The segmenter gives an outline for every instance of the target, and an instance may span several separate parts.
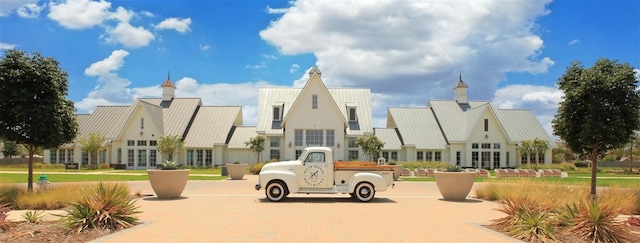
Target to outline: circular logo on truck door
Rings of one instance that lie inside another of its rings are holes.
[[[306,184],[313,187],[319,186],[323,184],[325,179],[326,179],[326,173],[323,167],[322,167],[318,165],[313,165],[306,167],[303,172],[303,179]]]

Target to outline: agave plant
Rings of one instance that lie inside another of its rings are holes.
[[[460,166],[449,164],[446,169],[446,172],[461,172],[462,170],[462,168]]]
[[[177,170],[182,168],[182,164],[181,164],[177,162],[171,161],[167,161],[165,162],[160,164],[159,166],[161,170]]]
[[[569,229],[573,234],[581,238],[590,242],[629,242],[629,237],[628,233],[621,225],[621,223],[615,221],[615,218],[620,214],[620,209],[609,203],[600,203],[596,200],[591,199],[583,201],[578,205],[578,212],[575,216],[574,220],[575,224]]]
[[[554,231],[553,229],[554,223],[551,210],[547,207],[539,203],[535,200],[527,197],[523,197],[519,198],[511,198],[505,199],[497,210],[506,214],[508,216],[494,220],[493,219],[493,224],[503,227],[508,235],[527,241],[542,241],[555,240]]]
[[[108,229],[114,231],[123,228],[128,228],[137,224],[139,219],[133,215],[140,213],[137,209],[139,208],[135,203],[134,197],[130,195],[128,187],[123,184],[104,184],[100,182],[93,193],[89,193],[77,202],[72,202],[70,208],[65,209],[67,215],[56,215],[61,217],[60,221],[64,227],[75,229],[80,232],[88,228],[95,228]]]
[[[43,220],[44,216],[44,211],[36,210],[32,210],[34,211],[28,211],[23,214],[22,217],[24,221],[24,222],[32,224],[36,223],[40,223]]]

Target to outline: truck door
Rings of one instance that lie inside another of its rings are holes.
[[[326,161],[326,157],[324,152],[311,152],[307,154],[307,157],[303,161],[304,163],[302,168],[302,172],[300,178],[300,188],[328,188],[334,183],[330,183],[333,179],[333,171],[329,171],[328,161]]]

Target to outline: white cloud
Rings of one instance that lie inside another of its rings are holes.
[[[56,21],[63,26],[70,29],[82,29],[89,28],[102,23],[109,15],[109,8],[111,7],[111,3],[103,0],[98,1],[82,0],[70,0],[61,3],[49,2],[50,14],[49,12],[48,17]]]
[[[254,69],[263,69],[267,67],[267,63],[264,61],[263,61],[258,64],[252,65],[248,65],[244,66],[247,68]]]
[[[288,9],[286,8],[272,8],[269,6],[266,7],[266,12],[270,14],[282,14],[286,13]]]
[[[100,61],[93,63],[89,67],[85,69],[85,75],[90,76],[102,76],[111,73],[120,69],[124,64],[124,58],[130,54],[124,50],[114,50],[109,57]]]
[[[148,11],[144,11],[140,12],[141,15],[147,17],[152,17],[156,16],[152,13]]]
[[[212,47],[209,45],[201,45],[200,48],[200,50],[205,51],[210,49]]]
[[[300,67],[298,64],[292,64],[292,66],[290,68],[289,72],[292,73],[296,72]]]
[[[494,94],[493,102],[499,109],[512,109],[516,108],[521,109],[530,109],[535,114],[539,121],[550,135],[553,131],[552,130],[551,121],[556,113],[560,101],[562,100],[563,92],[555,87],[528,85],[510,85],[499,89]]]
[[[191,18],[187,18],[181,19],[171,17],[173,18],[168,18],[164,20],[154,27],[157,29],[172,29],[184,34],[185,33],[189,31],[190,31]]]
[[[14,11],[12,10],[18,9],[26,5],[30,4],[34,4],[38,2],[38,0],[1,0],[0,9],[0,17],[5,17],[9,15]]]
[[[122,7],[118,7],[115,12],[111,12],[108,17],[111,19],[115,19],[123,23],[129,23],[132,17],[136,15],[135,14],[133,11],[129,10],[126,9]]]
[[[263,58],[270,59],[274,60],[278,58],[274,55],[261,55]]]
[[[323,81],[330,87],[370,87],[373,93],[385,93],[391,95],[385,107],[416,104],[424,106],[429,99],[450,99],[454,96],[452,90],[458,79],[458,74],[462,72],[464,80],[470,85],[469,98],[475,100],[489,100],[496,91],[498,83],[506,79],[505,72],[545,73],[555,62],[548,57],[543,56],[544,41],[537,32],[536,20],[548,14],[547,4],[551,1],[415,1],[393,0],[367,1],[332,1],[298,0],[285,10],[277,11],[284,14],[259,33],[263,39],[277,48],[282,54],[291,55],[310,53],[317,58],[316,64],[323,71]],[[374,121],[386,116],[386,109],[373,110]],[[306,81],[307,73],[294,83],[294,87]]]
[[[580,44],[581,41],[578,39],[574,39],[572,40],[567,44],[570,45]]]
[[[4,50],[13,49],[19,45],[13,44],[12,44],[0,42],[0,50]]]
[[[143,27],[135,27],[128,23],[120,22],[115,28],[109,27],[106,30],[105,40],[109,43],[121,44],[127,47],[133,48],[145,46],[149,44],[156,37],[151,32]]]
[[[17,10],[17,14],[21,17],[26,18],[35,18],[39,17],[40,13],[43,8],[44,7],[39,6],[36,4],[27,4],[25,5],[24,5]]]

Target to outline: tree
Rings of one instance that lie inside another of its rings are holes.
[[[98,153],[103,150],[104,150],[104,146],[103,145],[105,141],[105,137],[104,136],[97,133],[91,132],[88,136],[80,138],[78,142],[82,145],[82,149],[88,153],[90,158],[89,164],[91,165],[95,163],[97,166],[98,158]]]
[[[369,160],[373,161],[373,160],[377,154],[378,155],[384,145],[384,143],[378,139],[378,137],[374,135],[363,135],[365,136],[361,136],[356,139],[356,145],[358,145],[363,151],[367,156],[367,160]]]
[[[267,137],[263,135],[259,135],[254,137],[253,137],[248,141],[244,142],[245,146],[252,150],[252,151],[256,153],[257,162],[261,162],[261,152],[264,150],[264,146],[266,142],[267,138]]]
[[[517,151],[523,158],[523,156],[527,158],[527,161],[529,165],[531,164],[531,160],[530,155],[533,154],[533,150],[534,150],[532,141],[530,140],[525,140],[521,142],[520,146],[517,147]]]
[[[158,151],[162,154],[165,161],[173,161],[173,154],[178,151],[181,150],[184,145],[184,141],[182,139],[180,135],[165,135],[167,136],[162,136],[160,137],[156,146]]]
[[[10,140],[26,146],[29,152],[28,191],[33,192],[33,155],[38,147],[53,148],[72,141],[76,137],[78,126],[74,113],[74,102],[65,98],[68,94],[68,74],[59,67],[59,63],[53,57],[44,57],[36,52],[30,55],[21,50],[7,50],[0,61],[0,136],[5,140]]]
[[[640,99],[634,69],[627,63],[620,64],[617,60],[598,59],[592,68],[584,68],[580,62],[574,62],[558,80],[558,86],[564,93],[564,99],[560,103],[557,114],[553,118],[552,123],[554,134],[562,138],[573,151],[588,154],[593,162],[591,176],[591,196],[595,199],[596,191],[596,174],[598,157],[606,151],[623,146],[631,140],[633,133],[640,127]]]
[[[11,158],[20,154],[19,147],[20,146],[16,143],[12,141],[5,141],[4,144],[2,151],[3,156],[6,157]]]

